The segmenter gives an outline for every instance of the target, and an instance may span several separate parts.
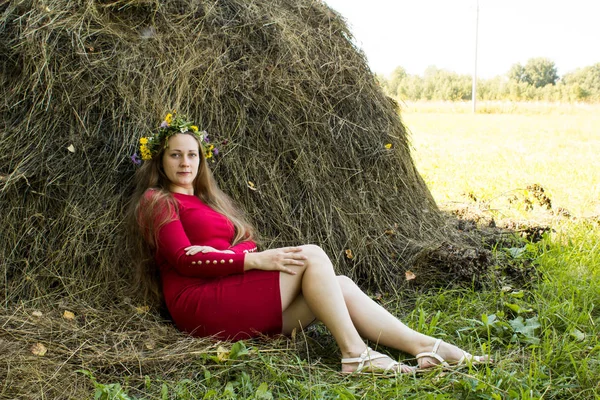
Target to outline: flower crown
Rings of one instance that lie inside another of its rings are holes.
[[[204,156],[207,160],[218,154],[218,149],[209,142],[207,131],[200,131],[193,121],[189,120],[183,115],[177,115],[175,110],[171,113],[167,114],[164,120],[159,127],[157,132],[150,136],[140,138],[140,150],[142,160],[151,160],[161,149],[161,143],[164,139],[164,146],[166,147],[168,139],[172,136],[176,134],[189,132],[199,141],[204,152]]]

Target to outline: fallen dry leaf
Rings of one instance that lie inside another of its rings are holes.
[[[67,147],[68,151],[72,152],[70,153],[75,153],[75,151],[76,151],[74,146],[72,144]]]
[[[354,256],[351,249],[346,249],[348,250],[345,250],[346,257],[353,260]]]
[[[37,356],[44,356],[47,352],[47,348],[41,343],[37,343],[33,345],[32,345],[31,349],[30,349],[32,353],[33,354]]]
[[[156,345],[154,340],[150,339],[144,343],[146,349],[151,350],[153,350],[154,349]]]
[[[412,272],[409,270],[405,272],[405,276],[407,281],[408,281],[412,280],[416,278],[416,275]]]
[[[226,348],[222,346],[218,346],[217,351],[217,359],[220,361],[226,361],[229,357],[230,351]]]
[[[136,312],[139,314],[143,314],[149,312],[150,308],[149,306],[145,305],[143,306],[137,306],[136,308]]]
[[[32,312],[32,316],[33,316],[37,318],[39,318],[43,316],[43,313],[37,310]]]
[[[71,321],[75,319],[75,316],[73,312],[69,311],[64,311],[63,316],[64,319],[69,320]]]
[[[254,191],[258,190],[257,189],[255,186],[255,185],[252,181],[248,181],[248,188]]]

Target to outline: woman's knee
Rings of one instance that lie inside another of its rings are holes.
[[[344,295],[344,296],[349,295],[350,295],[355,292],[358,288],[358,287],[354,281],[348,277],[344,275],[338,275],[337,277],[338,283]]]
[[[302,248],[302,252],[307,258],[308,263],[323,264],[325,263],[330,265],[331,262],[328,256],[323,249],[319,246],[311,244],[300,246]]]

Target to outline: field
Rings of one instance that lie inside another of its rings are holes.
[[[452,208],[454,203],[476,199],[487,202],[497,215],[515,216],[515,207],[506,207],[506,200],[512,196],[519,195],[530,185],[540,185],[551,200],[554,209],[562,208],[578,218],[600,214],[600,150],[600,107],[573,109],[566,113],[559,108],[527,107],[508,113],[500,113],[503,109],[499,107],[490,114],[459,112],[469,105],[464,104],[462,109],[451,103],[434,107],[420,104],[404,105],[403,120],[412,132],[413,153],[419,169],[440,206]],[[491,106],[481,105],[482,109],[489,110]],[[532,218],[529,212],[523,218]]]
[[[508,252],[512,258],[531,261],[536,268],[537,279],[523,287],[507,286],[495,291],[443,290],[421,294],[417,298],[401,293],[383,297],[385,305],[408,324],[428,334],[454,342],[472,352],[490,352],[496,360],[494,367],[431,372],[427,374],[386,379],[371,377],[341,377],[336,347],[322,325],[289,339],[272,342],[242,342],[220,345],[215,353],[202,354],[194,365],[178,365],[179,371],[165,376],[146,376],[146,387],[131,386],[120,376],[111,381],[97,381],[91,372],[85,372],[93,382],[98,398],[142,399],[250,399],[381,399],[400,398],[431,399],[600,399],[600,179],[600,108],[526,106],[482,106],[484,113],[472,115],[467,104],[404,104],[402,119],[411,131],[415,161],[441,208],[451,210],[470,208],[503,225],[512,221],[551,226],[553,230],[536,243],[524,243],[521,247],[497,250]],[[395,352],[389,353],[409,363],[415,361]]]

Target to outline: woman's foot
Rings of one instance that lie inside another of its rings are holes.
[[[432,347],[430,351],[422,352],[416,355],[419,369],[426,369],[441,365],[445,367],[473,364],[489,363],[493,361],[489,356],[474,356],[454,345],[444,342],[440,339],[437,339]]]
[[[367,347],[366,350],[357,357],[342,358],[342,373],[347,374],[351,374],[355,373],[360,374],[370,374],[386,376],[391,376],[404,373],[414,372],[415,368],[404,364],[399,363],[388,356],[373,350]]]

